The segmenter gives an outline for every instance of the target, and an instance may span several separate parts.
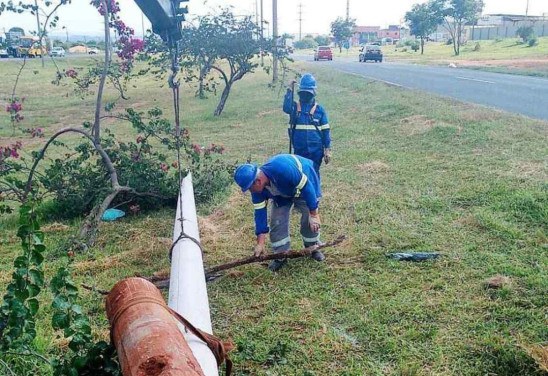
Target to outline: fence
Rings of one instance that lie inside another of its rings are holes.
[[[520,26],[500,26],[496,27],[475,27],[470,29],[469,40],[492,40],[500,38],[511,38],[517,36],[517,31]],[[532,25],[535,35],[540,37],[543,36],[548,36],[548,22],[543,22]]]

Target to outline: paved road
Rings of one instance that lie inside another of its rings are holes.
[[[548,120],[548,79],[487,72],[465,69],[407,64],[401,63],[376,63],[372,62],[364,63],[357,62],[357,58],[340,58],[333,61],[314,62],[311,56],[297,56],[296,59],[332,67],[341,71],[383,81],[401,87],[420,90],[454,98],[460,100],[485,105],[535,118]]]

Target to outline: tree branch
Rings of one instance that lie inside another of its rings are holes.
[[[95,119],[92,131],[93,137],[97,145],[100,141],[100,119],[102,103],[102,99],[104,90],[105,83],[110,65],[110,46],[111,48],[110,37],[109,14],[109,9],[106,0],[102,0],[104,10],[104,25],[105,47],[105,56],[103,70],[100,80],[97,96],[95,112]]]

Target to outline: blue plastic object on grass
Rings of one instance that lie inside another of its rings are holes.
[[[117,209],[107,209],[104,213],[102,217],[103,222],[104,221],[114,221],[124,216],[125,216],[125,212]]]
[[[401,252],[399,253],[390,253],[385,256],[400,261],[413,261],[417,262],[437,259],[441,254],[434,252],[415,252],[411,253]]]

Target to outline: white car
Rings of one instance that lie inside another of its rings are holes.
[[[0,58],[8,58],[9,56],[8,51],[5,49],[1,48],[0,51]]]
[[[66,52],[65,51],[63,47],[54,47],[50,52],[50,56],[55,57],[65,57]]]
[[[99,52],[99,50],[97,48],[93,47],[94,48],[90,48],[88,49],[88,53],[89,55],[98,54]]]

